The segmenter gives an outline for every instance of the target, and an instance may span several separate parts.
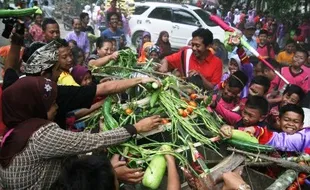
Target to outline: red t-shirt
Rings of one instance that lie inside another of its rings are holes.
[[[195,70],[199,72],[203,77],[214,85],[218,84],[221,80],[222,74],[222,61],[217,57],[209,51],[209,53],[207,57],[201,63],[196,57],[196,56],[192,53],[189,60],[189,70]],[[178,52],[173,54],[166,57],[165,58],[168,62],[170,67],[177,69],[182,72],[182,63],[181,59],[182,49]],[[186,57],[186,54],[187,50],[184,53],[184,58],[183,62],[185,66]]]

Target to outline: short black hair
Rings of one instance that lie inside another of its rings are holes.
[[[42,30],[45,31],[48,24],[57,24],[58,25],[57,21],[53,18],[45,18],[42,23]]]
[[[77,61],[79,57],[79,56],[80,51],[83,55],[85,59],[85,52],[83,51],[84,50],[78,47],[73,47],[71,51],[73,56],[74,64],[77,64]]]
[[[207,29],[201,28],[199,28],[192,33],[192,38],[196,37],[200,37],[203,38],[203,42],[205,46],[211,45],[213,42],[213,35],[211,31]]]
[[[72,18],[72,23],[71,24],[73,25],[75,20],[79,20],[80,22],[80,18],[76,17]]]
[[[99,37],[98,39],[97,37],[96,44],[96,48],[100,48],[104,46],[102,45],[107,42],[111,43],[113,42],[109,39],[107,39],[103,37]]]
[[[296,49],[296,52],[294,53],[299,52],[304,53],[307,59],[309,55],[307,50],[302,46],[298,46]]]
[[[290,44],[294,44],[292,45],[296,46],[296,42],[291,38],[290,38],[286,41],[286,45]]]
[[[240,71],[237,71],[230,76],[227,80],[228,81],[226,81],[230,88],[231,87],[240,88],[242,90],[244,88],[248,81],[248,78],[246,74],[239,70]]]
[[[269,111],[269,106],[268,102],[264,97],[258,96],[249,96],[247,101],[245,105],[247,107],[252,109],[256,109],[259,110],[260,114],[263,115],[267,115]]]
[[[68,41],[68,45],[69,43],[73,43],[76,47],[77,46],[77,42],[74,40],[72,39]]]
[[[89,14],[88,13],[82,12],[79,17],[81,20],[86,19],[84,18],[89,17]]]
[[[288,104],[280,108],[279,113],[279,117],[281,118],[286,112],[290,112],[290,111],[298,114],[302,116],[302,123],[304,120],[304,116],[305,118],[304,112],[301,106],[294,104]]]
[[[253,78],[251,82],[250,86],[253,84],[257,84],[263,86],[264,88],[264,93],[267,93],[270,87],[270,81],[267,77],[263,76],[257,76]]]
[[[113,171],[113,168],[109,159],[105,156],[99,156],[92,155],[88,156],[84,156],[80,158],[67,163],[63,168],[57,180],[52,184],[51,189],[62,190],[69,190],[76,189],[85,190],[96,189],[111,190],[115,190],[116,188],[114,181],[115,181],[115,175]]]
[[[35,20],[36,16],[41,16],[42,18],[43,15],[38,13],[34,13],[33,16],[33,17]]]
[[[288,94],[288,95],[297,94],[299,97],[299,102],[301,102],[305,96],[305,92],[304,91],[300,86],[292,84],[291,84],[287,86],[283,93],[283,95]]]
[[[25,62],[26,63],[33,53],[38,49],[44,46],[45,44],[46,46],[46,43],[40,42],[35,42],[31,44],[29,45],[31,46],[25,47],[22,57],[23,62]]]
[[[38,6],[38,1],[33,1],[33,5],[36,6]]]
[[[259,31],[259,35],[263,35],[264,34],[268,36],[268,31],[264,29],[263,29]]]
[[[116,15],[119,21],[120,19],[120,15],[116,12],[111,12],[107,14],[107,18],[109,22],[110,21],[112,16]]]
[[[62,47],[68,47],[69,45],[69,43],[64,39],[58,38],[60,39],[55,39],[54,41],[58,42],[60,44],[59,47],[59,48]]]
[[[46,6],[50,5],[49,4],[47,0],[46,0],[42,3]]]
[[[281,64],[278,63],[275,59],[271,58],[267,58],[266,60],[269,64],[270,63],[271,66],[276,69],[276,70],[281,68]],[[267,70],[271,70],[267,65],[261,62],[260,61],[262,71]]]

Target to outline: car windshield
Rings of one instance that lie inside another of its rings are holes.
[[[209,19],[210,15],[207,11],[201,9],[197,9],[193,11],[203,20],[206,25],[211,26],[217,26],[216,24]]]

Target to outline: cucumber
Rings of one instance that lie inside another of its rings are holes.
[[[235,130],[237,129],[233,130],[232,131],[232,139],[233,139],[245,142],[259,143],[257,138],[253,136],[252,137],[249,133],[239,130]]]
[[[150,107],[153,108],[159,97],[159,95],[161,91],[160,90],[156,90],[156,91],[152,93],[150,101]]]
[[[145,173],[143,177],[142,183],[144,186],[153,190],[158,189],[158,188],[161,183],[161,182],[166,170],[166,161],[164,155],[155,155],[152,159],[148,167],[145,172]]]
[[[28,8],[24,9],[19,9],[13,10],[1,9],[0,12],[0,18],[16,17],[20,17],[29,16],[33,14],[37,11],[37,8]]]
[[[111,113],[112,98],[110,96],[106,98],[103,105],[103,109],[104,123],[106,127],[110,130],[111,130],[118,127],[119,126],[118,122],[114,119],[110,113]]]
[[[229,139],[228,141],[227,139],[228,144],[229,144],[235,147],[235,148],[251,152],[271,152],[275,151],[274,147],[273,147],[266,145],[262,145],[257,143],[249,142],[242,141],[233,139]]]

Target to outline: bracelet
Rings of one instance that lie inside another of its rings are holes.
[[[237,190],[251,190],[251,189],[250,185],[249,185],[245,183],[244,183],[240,185],[239,186]]]

